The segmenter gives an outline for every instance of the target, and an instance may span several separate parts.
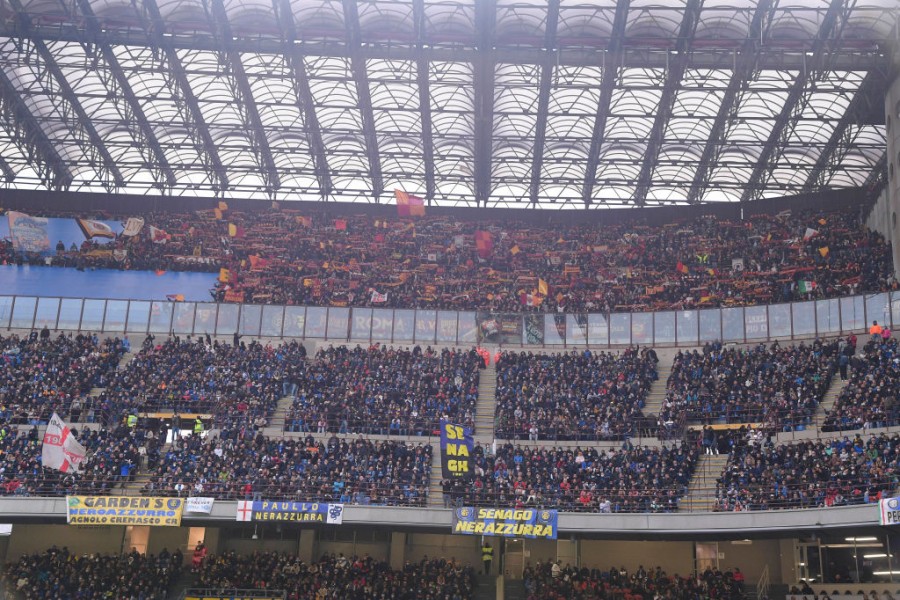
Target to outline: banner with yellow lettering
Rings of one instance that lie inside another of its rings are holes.
[[[473,434],[471,428],[449,423],[443,418],[440,423],[441,427],[440,443],[442,474],[443,479],[453,479],[471,476],[473,472],[471,458],[474,445]]]
[[[557,539],[558,511],[549,509],[518,509],[461,507],[453,511],[452,528],[453,534],[541,539]]]
[[[184,498],[142,497],[71,496],[67,496],[67,523],[75,525],[135,525],[158,526],[180,526],[184,505]]]

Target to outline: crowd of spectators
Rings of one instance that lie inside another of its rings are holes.
[[[10,563],[4,568],[5,599],[38,600],[75,599],[82,600],[168,600],[169,591],[181,573],[183,559],[180,549],[171,554],[165,549],[158,555],[143,555],[135,551],[121,555],[86,554],[77,556],[65,548],[54,547],[42,553],[22,556],[19,560]]]
[[[314,359],[305,364],[305,370],[291,384],[295,398],[286,418],[285,429],[294,432],[360,433],[404,435],[437,435],[441,417],[473,427],[478,396],[479,366],[484,364],[474,350],[420,348],[402,349],[376,344],[365,349],[361,347],[331,346],[319,350]]]
[[[326,443],[309,437],[302,439],[267,438],[251,429],[223,430],[218,437],[185,436],[178,439],[164,452],[158,464],[149,469],[150,476],[141,493],[153,496],[202,496],[226,499],[260,499],[404,506],[425,506],[432,463],[431,445],[416,445],[393,441],[348,440],[332,437]]]
[[[648,570],[641,565],[634,573],[630,573],[623,567],[606,570],[596,568],[564,566],[558,561],[526,566],[523,577],[528,600],[606,600],[610,598],[679,599],[710,600],[735,600],[743,598],[744,577],[739,568],[721,571],[717,568],[708,568],[695,576],[670,575],[659,567]]]
[[[530,352],[503,352],[497,362],[496,413],[496,436],[501,439],[562,440],[620,440],[632,435],[644,420],[641,410],[653,381],[657,379],[655,351],[630,348],[620,353],[583,350],[551,354],[537,354]]]
[[[114,487],[134,479],[139,469],[154,468],[158,461],[163,440],[150,429],[128,427],[124,425],[96,430],[80,430],[73,428],[72,434],[87,451],[87,457],[81,465],[78,473],[60,471],[42,468],[41,458],[42,442],[37,427],[16,426],[3,423],[0,427],[0,495],[59,496],[70,494],[98,495],[109,494]]]
[[[172,338],[157,342],[150,336],[142,349],[111,379],[98,399],[104,413],[110,416],[107,422],[116,423],[136,412],[173,411],[183,413],[201,413],[214,415],[214,424],[219,427],[246,426],[264,426],[276,407],[278,399],[287,391],[286,383],[303,372],[306,354],[304,346],[296,341],[274,346],[253,341],[246,343],[236,339],[230,344],[202,337]]]
[[[318,306],[360,306],[517,312],[624,312],[775,303],[831,297],[893,289],[890,247],[880,235],[861,226],[856,210],[827,212],[815,211],[752,216],[742,221],[727,221],[709,215],[653,227],[638,220],[604,224],[548,220],[541,224],[510,220],[464,220],[443,216],[425,216],[414,221],[373,215],[339,215],[317,210],[225,211],[217,219],[214,211],[148,214],[142,234],[101,245],[87,241],[78,248],[59,248],[55,256],[16,256],[8,244],[0,250],[2,260],[94,268],[219,271],[223,267],[230,274],[212,292],[216,300]],[[490,250],[474,242],[478,230],[491,233]],[[155,243],[151,238],[150,224],[157,228]]]
[[[787,445],[775,445],[757,438],[748,441],[739,440],[733,448],[724,472],[717,484],[717,500],[714,510],[723,511],[760,510],[825,507],[867,503],[877,503],[879,499],[892,495],[897,488],[900,463],[900,438],[897,434],[863,437],[859,434],[832,440],[809,440]]]
[[[21,337],[17,335],[0,336],[0,421],[34,425],[48,422],[54,411],[70,421],[94,421],[97,415],[89,394],[92,388],[106,386],[128,346],[124,341],[116,338],[99,339],[96,335],[70,334],[51,337],[48,329]]]
[[[307,564],[295,556],[282,553],[258,552],[244,556],[231,552],[208,557],[200,571],[196,587],[208,589],[263,589],[284,591],[286,600],[313,600],[336,599],[361,600],[470,600],[474,597],[475,581],[474,570],[453,559],[423,559],[417,562],[407,562],[402,570],[393,570],[387,562],[377,560],[368,555],[346,557],[342,554],[325,554],[317,561]]]
[[[480,445],[476,445],[473,453],[474,477],[468,481],[443,480],[444,500],[447,505],[555,508],[566,511],[591,512],[676,512],[680,498],[685,494],[698,459],[696,447],[677,446],[654,448],[635,447],[628,444],[623,449],[521,447],[505,443],[492,456]]]
[[[810,344],[804,343],[783,347],[776,342],[769,346],[761,344],[751,348],[725,347],[720,343],[707,343],[701,351],[679,351],[674,359],[660,416],[661,422],[679,422],[683,417],[690,421],[707,424],[720,423],[757,423],[789,431],[809,425],[819,404],[828,388],[837,366],[838,343],[817,340]]]
[[[900,356],[897,339],[872,336],[865,344],[858,355],[851,351],[845,353],[853,356],[848,360],[850,369],[849,381],[838,398],[832,410],[827,413],[823,431],[838,431],[856,429],[867,429],[897,425],[900,421]]]

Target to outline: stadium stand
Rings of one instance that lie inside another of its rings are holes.
[[[900,403],[896,400],[900,394],[900,358],[897,339],[876,338],[872,336],[864,345],[859,355],[855,355],[852,348],[845,348],[852,357],[849,361],[850,371],[850,378],[832,410],[828,413],[823,428],[824,432],[885,427],[897,425],[900,421]]]

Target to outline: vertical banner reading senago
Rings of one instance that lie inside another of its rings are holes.
[[[463,478],[472,475],[472,468],[471,459],[474,443],[471,429],[441,420],[441,436],[440,441],[442,476],[445,479]]]

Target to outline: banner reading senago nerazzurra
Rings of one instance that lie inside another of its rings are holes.
[[[237,501],[236,521],[286,521],[318,523],[341,525],[343,515],[343,504],[258,500],[254,501]]]
[[[455,510],[453,514],[452,529],[453,534],[511,537],[535,539],[557,539],[558,510],[545,509],[508,509],[463,507]]]

